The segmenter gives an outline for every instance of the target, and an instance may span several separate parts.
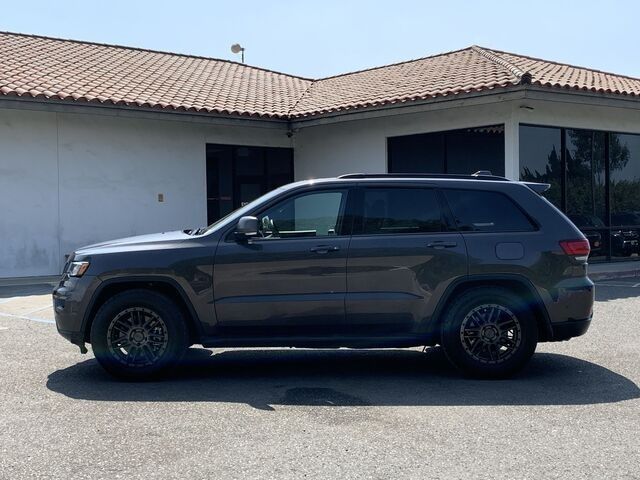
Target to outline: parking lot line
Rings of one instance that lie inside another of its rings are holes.
[[[31,317],[26,315],[17,315],[6,313],[0,312],[0,317],[5,316],[10,318],[27,320],[36,322],[40,323],[51,324],[55,324],[54,320],[43,319]],[[38,309],[41,310],[43,309]]]

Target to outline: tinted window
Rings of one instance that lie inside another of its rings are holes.
[[[445,139],[443,133],[430,133],[423,134],[392,137],[388,139],[388,151],[389,169],[390,173],[445,173]]]
[[[640,135],[611,134],[609,143],[610,151],[610,163],[611,214],[612,225],[636,225],[640,224],[639,216],[640,212]]]
[[[521,125],[519,129],[519,144],[520,180],[543,183],[549,183],[552,187],[543,195],[557,207],[561,208],[561,136],[562,132],[560,128],[551,128]]]
[[[364,204],[362,234],[391,234],[434,232],[442,231],[442,220],[441,211],[435,191],[429,189],[409,188],[377,188],[364,190]]]
[[[470,174],[480,170],[488,170],[497,175],[504,175],[504,129],[503,125],[488,126],[396,137],[390,137],[387,142],[389,166],[389,173],[445,173]]]
[[[339,231],[346,195],[345,191],[321,191],[302,195],[287,199],[264,212],[258,216],[262,235],[267,238],[308,237],[329,236],[335,235]]]
[[[453,213],[457,225],[460,230],[469,231],[503,232],[512,231],[530,231],[534,229],[533,225],[518,207],[506,195],[496,192],[473,190],[446,190],[445,195]]]
[[[452,131],[446,133],[446,173],[459,174],[470,174],[480,170],[489,170],[495,175],[503,176],[505,172],[504,126],[500,125]]]
[[[606,191],[605,166],[605,134],[601,132],[566,129],[566,167],[567,173],[566,204],[566,213],[570,215],[587,215],[599,218],[603,224],[607,222],[605,195]]]
[[[293,181],[293,150],[289,148],[255,147],[207,144],[206,149],[207,206],[208,222],[210,224],[267,192],[280,186]]]

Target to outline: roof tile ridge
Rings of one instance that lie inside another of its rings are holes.
[[[319,80],[311,80],[303,92],[296,101],[286,114],[285,117],[288,120],[292,120],[297,107],[307,95],[311,89]]]
[[[531,84],[532,76],[530,72],[521,70],[521,69],[512,63],[496,54],[474,44],[471,49],[480,55],[496,64],[505,68],[513,75],[514,75],[520,84]]]
[[[517,53],[492,48],[490,49],[486,49],[494,53],[506,54],[523,58],[535,61],[547,63],[572,68],[586,70],[595,73],[630,79],[636,81],[640,80],[640,76],[635,76],[617,73],[592,67],[591,67],[558,61],[545,59],[535,56]]]

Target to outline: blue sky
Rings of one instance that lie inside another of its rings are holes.
[[[0,20],[0,30],[37,34],[239,60],[228,48],[237,41],[246,47],[246,63],[279,71],[315,78],[411,59],[466,47],[473,44],[640,77],[640,54],[638,50],[640,23],[640,1],[609,0],[605,1],[528,1],[482,2],[422,1],[298,0],[156,1],[115,0],[106,2],[50,1],[32,0],[27,7],[3,8]]]

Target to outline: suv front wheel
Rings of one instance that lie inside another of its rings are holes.
[[[531,314],[527,304],[518,296],[511,291],[501,287],[477,287],[462,293],[451,305],[446,312],[442,327],[442,345],[449,360],[466,375],[484,378],[502,378],[510,376],[520,370],[534,353],[537,344],[538,334],[536,322]]]
[[[110,373],[120,378],[141,380],[159,377],[180,361],[187,347],[187,333],[184,315],[172,300],[156,292],[145,290],[131,290],[116,295],[104,303],[98,311],[92,324],[90,338],[94,354],[99,363]]]

